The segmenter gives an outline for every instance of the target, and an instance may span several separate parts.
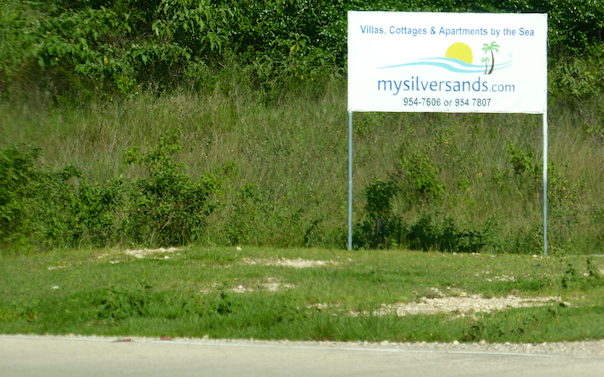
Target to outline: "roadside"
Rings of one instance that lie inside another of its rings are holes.
[[[527,344],[526,349],[548,342],[604,339],[604,295],[603,260],[574,256],[545,257],[524,255],[464,254],[382,250],[346,252],[321,249],[217,248],[194,247],[179,249],[169,249],[64,251],[3,258],[0,267],[3,282],[0,286],[0,334],[72,334],[109,336],[184,337],[223,339],[263,339],[309,341],[325,340],[383,342],[448,342],[498,344]]]
[[[533,346],[504,344],[498,345],[481,344],[425,343],[302,342],[241,340],[188,339],[161,340],[157,338],[73,337],[39,336],[0,336],[0,364],[4,376],[42,376],[46,377],[84,375],[92,377],[101,376],[247,376],[384,376],[421,375],[425,377],[448,376],[599,376],[604,365],[604,341],[592,342],[542,344]]]
[[[371,350],[387,352],[400,351],[427,352],[472,353],[487,353],[564,356],[603,358],[604,362],[604,340],[590,341],[527,343],[489,343],[483,341],[471,343],[449,342],[391,342],[387,341],[377,342],[358,341],[354,342],[324,341],[297,341],[281,340],[277,341],[252,339],[221,339],[180,337],[176,338],[164,337],[151,337],[129,336],[116,337],[104,336],[82,336],[72,334],[65,336],[43,335],[0,335],[0,342],[10,339],[35,340],[63,340],[109,342],[140,343],[163,343],[218,346],[259,347],[286,347],[295,349],[312,348],[325,348],[359,350]]]

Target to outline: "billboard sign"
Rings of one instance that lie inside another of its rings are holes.
[[[348,12],[348,111],[486,113],[525,113],[542,114],[546,112],[547,100],[547,14],[412,13],[404,12]]]

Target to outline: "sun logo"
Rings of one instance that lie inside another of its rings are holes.
[[[445,56],[447,58],[460,60],[469,64],[472,64],[473,60],[473,53],[470,47],[466,43],[458,42],[451,45],[447,50]]]
[[[446,58],[459,60],[472,65],[473,59],[473,53],[470,47],[466,43],[458,42],[451,45],[447,50],[445,56]],[[500,47],[495,41],[490,44],[485,43],[482,50],[487,54],[489,52],[492,54],[490,59],[487,55],[481,59],[481,63],[485,63],[485,69],[484,74],[488,75],[492,74],[494,69],[495,63],[495,57],[492,51],[498,52],[498,48]],[[491,63],[490,66],[490,71],[489,68],[489,63]]]

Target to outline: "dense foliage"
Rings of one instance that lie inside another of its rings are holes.
[[[382,10],[450,12],[547,12],[549,16],[549,45],[553,75],[552,90],[572,93],[577,96],[592,94],[602,87],[602,55],[604,20],[604,3],[600,0],[575,1],[571,0],[437,0],[428,2],[415,0],[342,0],[338,1],[282,0],[260,1],[240,0],[58,0],[25,2],[17,0],[1,0],[0,8],[0,92],[9,94],[19,89],[38,87],[52,94],[71,92],[90,95],[101,90],[107,95],[131,96],[142,89],[164,90],[174,84],[191,84],[199,88],[214,88],[224,68],[236,65],[244,78],[258,89],[271,90],[284,84],[321,80],[328,76],[341,75],[346,68],[346,12],[350,10]]]
[[[1,253],[57,248],[120,245],[170,246],[186,244],[245,245],[284,247],[346,247],[347,231],[345,87],[330,88],[318,97],[316,91],[291,93],[278,104],[264,102],[241,86],[233,95],[187,93],[157,97],[148,93],[123,101],[101,101],[82,107],[0,102],[0,236]],[[404,248],[461,252],[540,253],[543,246],[541,116],[517,114],[463,114],[355,113],[354,246],[361,248]],[[549,244],[551,253],[601,253],[604,241],[604,107],[598,98],[568,106],[562,100],[552,106],[548,165]]]
[[[604,0],[481,0],[379,0],[273,0],[262,2],[243,0],[59,0],[37,1],[0,0],[0,247],[16,250],[123,244],[177,245],[197,242],[222,245],[303,246],[346,247],[346,198],[343,187],[347,146],[344,141],[347,10],[441,11],[446,12],[547,12],[551,135],[549,176],[550,238],[553,251],[600,252],[604,244],[603,172],[604,108],[600,99],[604,91]],[[542,249],[541,168],[540,122],[529,116],[438,114],[365,114],[355,114],[355,203],[354,246],[369,248],[406,247],[425,250],[537,253]]]
[[[145,172],[140,179],[128,181],[121,179],[113,179],[101,184],[90,184],[76,167],[68,166],[58,171],[53,171],[39,162],[40,150],[23,146],[0,149],[0,215],[0,244],[8,244],[21,251],[32,248],[77,247],[84,245],[100,246],[119,243],[136,244],[180,245],[195,241],[195,236],[202,233],[206,224],[205,219],[213,211],[212,196],[219,187],[225,171],[205,174],[194,180],[183,172],[184,166],[173,161],[173,156],[180,148],[179,133],[175,132],[161,137],[157,146],[143,153],[131,148],[125,157],[125,165],[141,165]]]

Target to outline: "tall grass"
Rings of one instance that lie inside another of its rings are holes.
[[[209,217],[207,229],[200,242],[212,244],[242,244],[288,246],[343,246],[346,219],[347,175],[346,89],[342,82],[333,81],[326,85],[287,91],[270,98],[254,92],[237,80],[223,80],[224,84],[205,94],[184,89],[160,96],[145,92],[123,101],[95,101],[74,105],[59,105],[40,100],[7,101],[0,103],[0,147],[26,142],[43,150],[41,162],[55,169],[72,163],[80,168],[87,179],[100,183],[115,177],[137,178],[142,171],[123,165],[123,155],[128,148],[150,149],[166,131],[181,128],[183,149],[176,158],[187,165],[189,174],[194,177],[234,162],[235,168],[218,194],[220,208]],[[356,113],[354,117],[354,201],[355,223],[360,223],[365,215],[365,188],[377,179],[393,180],[402,188],[393,200],[393,214],[406,230],[427,215],[435,228],[443,227],[445,219],[451,218],[458,232],[477,231],[490,251],[537,253],[541,246],[541,199],[542,124],[540,116],[508,114],[436,114]],[[602,137],[603,108],[597,100],[568,103],[559,100],[550,102],[549,160],[550,164],[550,238],[555,251],[594,252],[603,248],[604,192],[604,141]],[[419,189],[423,181],[441,187],[441,191],[431,196]],[[519,171],[514,163],[513,153],[524,167]]]

